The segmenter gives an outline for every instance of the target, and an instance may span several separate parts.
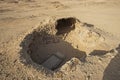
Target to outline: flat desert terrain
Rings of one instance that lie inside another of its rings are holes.
[[[120,80],[120,0],[0,0],[0,80]]]

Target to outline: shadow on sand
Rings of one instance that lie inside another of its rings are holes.
[[[118,53],[110,62],[104,72],[103,79],[104,80],[120,80],[120,43],[119,46],[115,49],[119,52]]]
[[[96,56],[102,56],[108,53],[110,51],[100,50],[94,50],[94,51],[89,54],[89,55]]]

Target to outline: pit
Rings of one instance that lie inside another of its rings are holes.
[[[72,30],[76,29],[75,28],[76,19],[71,17],[69,18],[64,18],[57,20],[56,26],[55,26],[57,30],[56,36],[57,35],[68,33]]]
[[[68,18],[64,18],[56,20],[53,24],[49,23],[45,25],[41,28],[39,27],[36,29],[30,34],[26,36],[22,44],[27,43],[28,43],[27,47],[26,49],[24,44],[22,47],[28,52],[26,53],[22,53],[25,54],[29,55],[32,61],[37,64],[43,66],[43,67],[52,71],[54,71],[60,69],[62,65],[63,65],[68,61],[72,59],[74,57],[78,58],[80,61],[82,57],[86,55],[85,52],[79,50],[74,48],[71,44],[71,43],[68,42],[63,39],[63,38],[65,34],[69,34],[71,31],[75,29],[76,18],[71,18],[72,17]],[[60,35],[63,35],[61,38]],[[29,61],[28,62],[29,64]]]

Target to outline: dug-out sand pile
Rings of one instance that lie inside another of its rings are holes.
[[[72,59],[76,58],[77,60],[77,65],[79,62],[80,61],[85,61],[85,59],[89,52],[96,48],[101,48],[101,44],[102,44],[105,42],[105,38],[99,32],[101,31],[93,27],[95,26],[90,24],[80,22],[79,20],[73,17],[67,17],[69,18],[52,19],[47,22],[49,23],[42,24],[44,23],[39,24],[41,25],[35,29],[29,34],[25,37],[21,44],[22,48],[21,53],[22,56],[21,57],[25,60],[27,64],[36,64],[42,67],[52,71],[57,70],[64,70],[65,66],[66,68],[67,62],[68,62],[72,61],[76,63],[76,61],[72,60]],[[105,48],[103,45],[102,46],[102,48]],[[67,67],[69,67],[68,65]]]

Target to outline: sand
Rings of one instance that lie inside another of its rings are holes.
[[[119,24],[120,18],[120,0],[51,0],[53,1],[47,0],[0,0],[0,80],[120,80],[120,54],[119,56],[120,50],[120,22]],[[53,69],[49,69],[48,65],[42,66],[48,60],[54,65],[56,64],[55,60],[58,60],[59,64]],[[57,57],[51,58],[52,55],[57,55]],[[59,52],[61,54],[55,54]]]

